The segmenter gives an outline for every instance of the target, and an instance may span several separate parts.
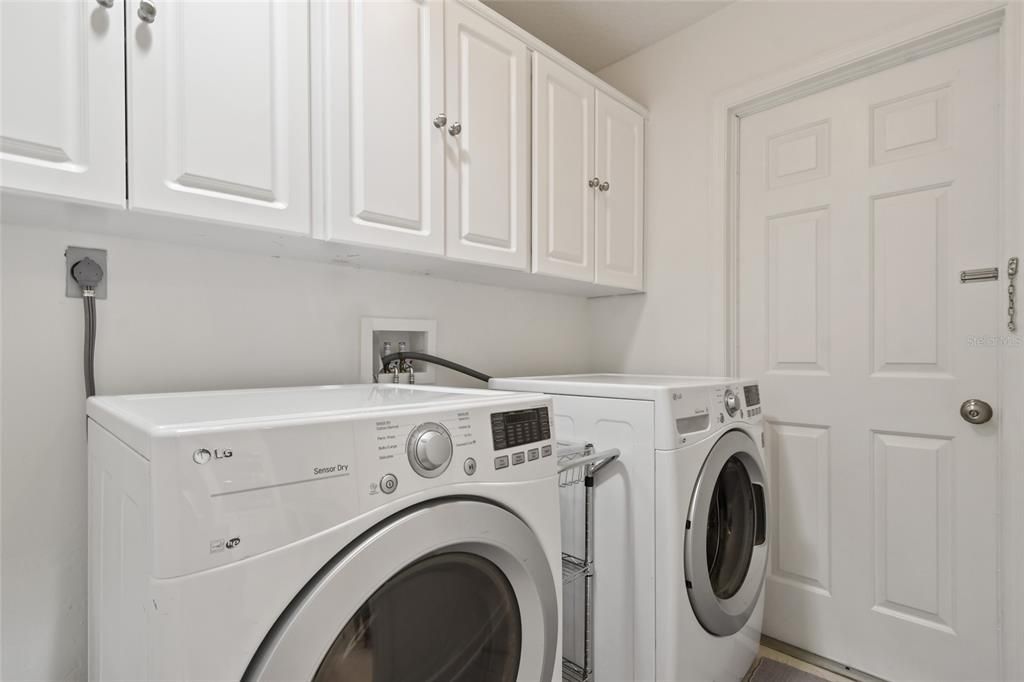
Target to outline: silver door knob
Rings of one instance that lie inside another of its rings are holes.
[[[451,136],[457,136],[461,133],[462,129],[461,123],[455,122],[449,126],[448,131]]]
[[[985,401],[978,399],[970,399],[962,403],[960,410],[960,414],[963,419],[969,423],[978,425],[986,423],[991,420],[993,413],[992,407]]]
[[[610,188],[610,183],[607,181],[602,181],[598,187],[599,191],[603,192],[607,192]]]
[[[139,7],[137,13],[139,19],[146,23],[154,23],[157,12],[157,9],[154,0],[140,0]]]
[[[112,8],[114,4],[114,0],[96,0],[97,4],[104,8],[108,9]]]
[[[592,188],[593,189],[597,188],[599,186],[600,182],[599,178],[595,177],[592,177],[588,182],[588,187]]]
[[[439,129],[443,128],[447,122],[447,116],[443,113],[439,113],[433,120],[433,126]]]

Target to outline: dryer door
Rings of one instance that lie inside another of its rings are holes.
[[[734,430],[722,435],[710,452],[697,479],[689,508],[684,551],[685,578],[690,602],[700,623],[712,635],[726,636],[736,633],[745,625],[755,608],[764,582],[767,565],[767,500],[763,466],[755,442],[744,431]]]
[[[557,592],[551,565],[534,533],[515,515],[494,505],[470,500],[430,502],[377,526],[327,564],[300,593],[272,629],[247,670],[244,680],[286,680],[395,682],[413,680],[445,682],[487,680],[552,679],[558,635]]]

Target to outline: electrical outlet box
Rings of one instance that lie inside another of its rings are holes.
[[[87,257],[98,263],[103,271],[103,278],[95,289],[95,299],[106,299],[108,286],[109,274],[107,263],[107,250],[69,246],[65,252],[66,296],[73,298],[83,298],[82,290],[71,274],[72,267],[79,261]]]
[[[391,342],[392,352],[398,352],[399,342],[406,342],[408,351],[416,351],[436,355],[436,335],[437,323],[433,320],[390,318],[362,318],[360,379],[365,383],[371,383],[375,374],[380,368],[381,350],[385,342]],[[415,382],[419,384],[433,384],[436,380],[436,370],[435,365],[413,360]],[[391,382],[391,375],[380,375],[379,381]],[[400,381],[407,384],[407,377],[402,376]]]

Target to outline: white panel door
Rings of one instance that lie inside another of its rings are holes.
[[[283,0],[246,0],[242,2],[184,0],[160,3],[154,23],[143,23],[133,8],[128,13],[130,207],[302,234],[310,233],[309,49],[308,4]]]
[[[125,206],[124,7],[122,0],[118,0],[108,9],[91,0],[4,0],[0,5],[0,80],[3,92],[0,108],[0,186],[121,207]]]
[[[448,129],[446,189],[446,252],[451,258],[522,270],[529,267],[530,117],[530,65],[526,45],[456,1],[445,4],[445,56]]]
[[[642,116],[598,90],[596,100],[597,135],[596,162],[599,182],[596,215],[596,283],[639,290],[643,289],[644,185],[644,122]]]
[[[770,484],[776,505],[764,626],[766,634],[887,679],[996,679],[999,675],[997,644],[997,421],[974,426],[959,416],[960,403],[974,397],[993,403],[997,395],[997,347],[1005,305],[1005,282],[960,283],[960,270],[998,265],[998,42],[990,36],[742,119],[740,129],[739,374],[760,378],[766,413]]]
[[[314,82],[314,103],[322,102],[323,110],[314,110],[314,117],[323,119],[325,228],[328,239],[376,245],[405,250],[439,254],[444,253],[444,149],[446,133],[443,122],[444,92],[444,3],[434,0],[402,0],[387,2],[371,1],[331,3],[316,6],[325,18],[313,21],[315,55],[322,59],[323,71]]]
[[[595,88],[583,80],[539,53],[533,53],[533,159],[533,194],[532,267],[535,272],[590,282],[594,281],[594,219],[596,194],[594,150],[595,146]]]

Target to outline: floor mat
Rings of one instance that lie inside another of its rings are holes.
[[[823,678],[808,672],[803,671],[778,661],[764,657],[758,657],[747,676],[745,682],[822,682]]]

